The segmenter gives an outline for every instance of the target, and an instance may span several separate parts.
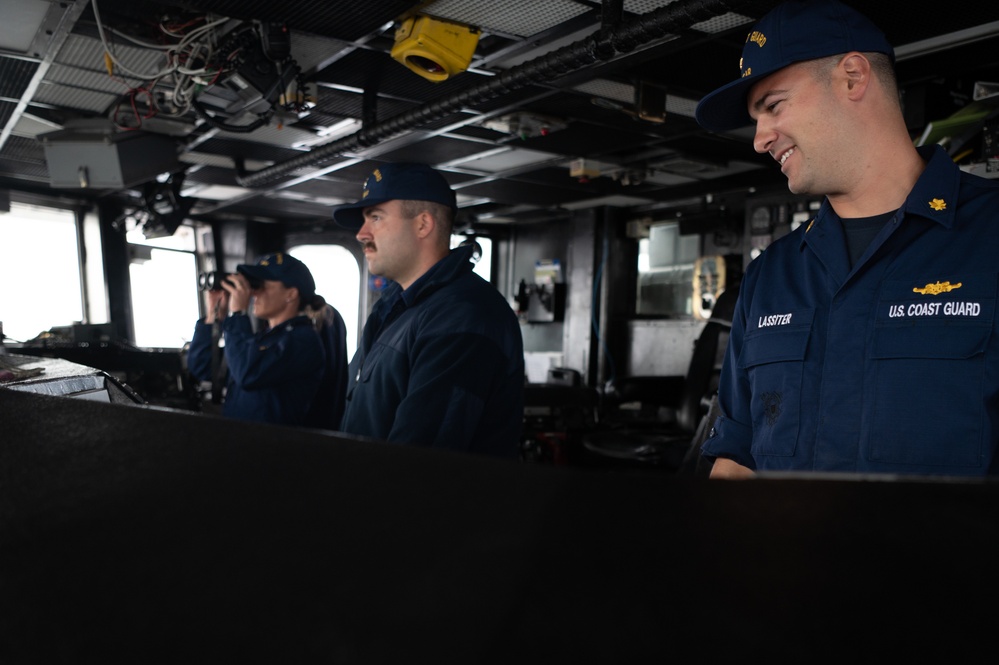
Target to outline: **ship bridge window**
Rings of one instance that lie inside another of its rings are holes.
[[[130,257],[129,267],[135,344],[145,348],[180,348],[192,338],[196,320],[200,319],[195,248],[195,228],[182,224],[171,236],[146,238],[138,227],[126,231]]]
[[[317,293],[339,312],[344,321],[346,332],[347,358],[352,358],[356,348],[358,329],[360,290],[360,268],[357,260],[353,254],[343,246],[326,244],[308,244],[290,247],[288,253],[305,263],[314,277]]]
[[[639,239],[638,272],[636,314],[641,315],[684,318],[694,316],[694,267],[700,252],[700,237],[696,235],[681,235],[678,222],[666,222],[649,226],[649,237]]]
[[[80,254],[76,216],[72,211],[12,202],[8,213],[0,213],[0,246],[5,250],[0,265],[0,320],[4,334],[9,340],[22,342],[34,339],[50,328],[84,320]]]

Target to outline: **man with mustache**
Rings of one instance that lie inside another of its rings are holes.
[[[495,288],[472,271],[473,244],[450,249],[450,240],[457,207],[455,194],[441,174],[421,163],[382,164],[365,181],[361,200],[336,208],[334,218],[339,225],[356,231],[371,273],[392,281],[373,308],[363,330],[361,344],[349,366],[347,401],[341,431],[402,444],[431,447],[513,459],[518,458],[523,416],[524,356],[520,325],[511,307]]]

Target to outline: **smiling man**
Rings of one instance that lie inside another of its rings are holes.
[[[472,271],[473,244],[450,250],[450,240],[457,207],[455,193],[440,174],[424,164],[399,163],[380,166],[365,181],[361,200],[334,210],[336,223],[356,231],[371,273],[392,281],[373,308],[364,327],[361,344],[350,364],[347,404],[341,428],[344,432],[405,444],[440,448],[513,459],[518,458],[523,416],[524,355],[520,327],[515,313],[496,289]]]
[[[722,413],[701,452],[713,462],[712,477],[749,477],[756,471],[816,471],[963,476],[981,476],[999,471],[995,453],[999,432],[999,340],[995,313],[999,270],[999,183],[964,174],[940,146],[916,149],[906,127],[894,73],[894,52],[885,35],[862,14],[836,0],[782,3],[749,31],[739,65],[740,77],[703,98],[695,111],[698,122],[712,132],[755,124],[754,149],[775,159],[792,193],[825,196],[816,217],[773,243],[746,268],[718,391]]]

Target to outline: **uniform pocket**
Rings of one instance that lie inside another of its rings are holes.
[[[985,411],[984,391],[985,351],[991,332],[991,323],[938,319],[919,321],[917,325],[899,326],[878,326],[872,351],[875,375],[872,423],[869,448],[871,461],[929,466],[976,467],[981,465]]]
[[[866,400],[873,405],[868,430],[867,455],[872,461],[928,467],[973,468],[981,467],[987,414],[985,408],[985,354],[994,324],[997,277],[995,273],[957,273],[932,275],[927,278],[886,280],[881,286],[872,349],[873,394]]]
[[[794,324],[771,327],[758,327],[746,334],[740,358],[740,366],[746,370],[752,396],[751,411],[753,432],[752,455],[794,456],[799,433],[801,395],[805,357],[812,326],[813,310],[794,312]],[[764,316],[759,322],[766,322]]]

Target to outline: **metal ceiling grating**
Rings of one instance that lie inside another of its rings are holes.
[[[635,89],[633,85],[605,79],[594,79],[578,85],[573,88],[580,92],[626,103],[633,103],[635,94]]]
[[[438,0],[429,6],[425,13],[447,20],[477,27],[489,32],[522,37],[528,37],[542,32],[564,22],[593,10],[586,5],[570,0],[506,0],[499,2],[492,0]]]
[[[142,82],[135,79],[111,78],[106,71],[87,70],[61,64],[53,64],[46,73],[44,80],[48,84],[62,84],[75,88],[117,95],[125,94],[129,89],[140,86]]]
[[[22,59],[4,57],[0,56],[0,97],[17,99],[22,96],[30,83],[38,68],[38,63]]]
[[[357,40],[380,28],[385,22],[385,15],[396,17],[411,9],[414,0],[369,0],[365,2],[346,2],[338,1],[306,2],[291,0],[280,2],[269,0],[199,0],[196,4],[200,14],[213,14],[243,20],[257,20],[283,23],[291,29],[311,32],[349,41]],[[162,5],[148,0],[98,0],[101,13],[106,21],[112,11],[141,18],[162,13]],[[178,1],[177,5],[191,5],[196,3]]]
[[[45,164],[44,147],[34,138],[10,136],[0,152],[3,157],[36,164]]]
[[[438,164],[451,162],[469,157],[490,149],[492,147],[480,143],[438,136],[379,155],[380,159],[391,162],[409,162],[413,161],[431,164]]]
[[[61,85],[47,84],[43,81],[33,98],[34,102],[96,113],[100,113],[111,108],[119,96],[111,94],[81,90]]]
[[[320,87],[315,111],[342,118],[361,118],[363,105],[362,95],[355,93],[324,88]],[[377,115],[381,120],[412,109],[414,105],[406,102],[402,102],[390,99],[380,98],[377,103]]]
[[[301,154],[299,151],[291,150],[265,144],[216,137],[209,140],[200,146],[199,151],[212,154],[276,162],[287,160]]]
[[[623,4],[625,11],[637,14],[645,14],[675,2],[677,0],[624,0]]]
[[[733,12],[729,12],[692,25],[691,29],[710,34],[718,34],[751,23],[756,19]],[[654,11],[671,4],[677,0],[624,0],[624,7],[626,11],[638,14],[643,14]]]
[[[687,117],[694,118],[696,108],[698,101],[690,99],[667,94],[666,107],[667,114],[673,114],[682,115]]]
[[[460,113],[455,113],[434,121],[429,122],[419,127],[424,130],[431,131],[449,126],[458,123],[466,123],[478,118],[478,114]],[[470,137],[475,135],[469,134]],[[496,138],[494,133],[493,138]],[[463,127],[458,129],[463,129]]]
[[[334,56],[351,47],[344,42],[299,31],[294,31],[291,36],[291,49],[292,55],[303,72],[311,72]]]
[[[360,194],[360,184],[355,182],[349,182],[327,179],[315,179],[295,185],[283,191],[295,193],[314,198],[336,198],[345,200],[355,198]]]
[[[5,127],[12,115],[16,107],[16,104],[10,102],[0,101],[0,128]]]
[[[105,48],[100,40],[71,33],[55,58],[55,62],[68,65],[75,68],[84,69],[107,74],[104,58]],[[148,75],[147,78],[151,79],[165,66],[165,58],[162,52],[129,46],[122,43],[112,43],[114,57],[135,75]],[[116,67],[116,75],[120,73]]]
[[[735,13],[730,12],[693,25],[692,29],[711,34],[718,34],[738,27],[745,26],[755,21],[755,19]]]
[[[547,206],[557,206],[568,200],[581,200],[592,197],[592,193],[568,188],[560,188],[521,181],[503,180],[493,180],[486,182],[469,185],[461,189],[461,194],[465,196],[487,198],[497,200],[516,200],[524,204]]]
[[[8,176],[23,178],[27,177],[36,180],[47,180],[49,175],[46,164],[27,163],[19,160],[8,160],[0,155],[0,174]]]
[[[502,111],[518,104],[522,104],[535,97],[543,98],[549,98],[554,95],[556,91],[536,86],[527,86],[500,95],[490,100],[478,103],[473,108],[482,113],[488,113],[494,111]]]

